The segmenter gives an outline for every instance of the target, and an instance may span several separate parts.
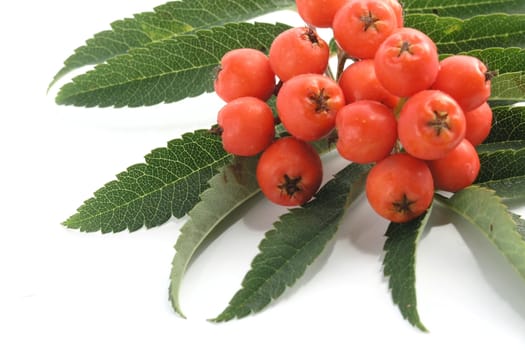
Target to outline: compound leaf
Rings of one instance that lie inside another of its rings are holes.
[[[112,57],[126,53],[133,48],[142,47],[150,43],[194,32],[198,30],[211,28],[233,22],[239,22],[274,11],[290,7],[295,3],[291,0],[184,0],[180,1],[171,1],[155,8],[153,12],[146,12],[135,15],[131,18],[116,21],[111,24],[111,29],[97,33],[82,46],[76,49],[74,53],[64,62],[64,66],[56,75],[53,80],[52,85],[66,74],[77,68],[101,63]]]
[[[251,269],[246,275],[242,283],[242,288],[234,295],[226,309],[212,321],[217,322],[227,321],[236,318],[241,318],[261,310],[273,300],[280,296],[286,288],[291,286],[302,276],[306,269],[319,255],[337,230],[338,225],[346,209],[362,191],[369,166],[365,165],[351,164],[341,171],[319,191],[315,199],[300,208],[291,209],[288,213],[281,216],[279,221],[274,224],[274,229],[269,231],[259,246],[260,252],[252,261]]]
[[[64,222],[65,226],[87,232],[100,231],[104,233],[111,232],[117,232],[127,229],[132,232],[144,226],[148,228],[160,225],[173,216],[179,218],[185,215],[198,201],[200,193],[208,187],[208,180],[225,164],[231,160],[231,155],[224,151],[220,138],[206,130],[199,130],[192,133],[183,134],[181,138],[170,141],[167,147],[155,149],[145,157],[145,163],[133,165],[123,172],[117,175],[117,179],[108,183],[94,193],[94,197],[88,200],[69,218]]]
[[[420,320],[417,308],[417,302],[415,282],[416,278],[415,272],[416,250],[419,239],[427,224],[431,209],[429,209],[426,213],[415,219],[407,223],[391,223],[388,228],[386,234],[387,239],[384,245],[385,256],[383,261],[384,271],[384,276],[389,278],[389,285],[394,303],[397,304],[403,316],[409,323],[423,331],[428,331]]]
[[[127,106],[132,107],[152,105],[164,102],[168,103],[199,95],[213,90],[214,73],[223,55],[232,49],[246,47],[258,49],[266,51],[275,37],[289,26],[282,24],[250,23],[235,23],[207,30],[201,30],[192,35],[185,35],[152,43],[144,47],[132,49],[127,54],[114,57],[103,64],[97,65],[95,69],[74,78],[72,82],[63,86],[56,97],[56,102],[60,104],[90,107],[97,106],[102,107],[111,106],[120,107]]]
[[[521,14],[510,15],[508,14],[498,14],[482,15],[463,20],[451,17],[440,17],[435,15],[423,14],[415,14],[406,16],[405,26],[416,28],[426,33],[429,37],[433,39],[437,46],[440,54],[452,54],[491,47],[525,47],[525,15]]]
[[[201,194],[200,201],[189,213],[189,219],[181,229],[181,233],[175,246],[176,252],[172,264],[170,279],[169,298],[175,311],[183,316],[179,300],[179,292],[186,269],[195,253],[206,239],[215,231],[218,225],[241,205],[260,192],[255,176],[256,158],[235,158],[233,163],[224,167],[221,172],[213,177],[209,182],[210,187]]]
[[[443,204],[458,214],[480,230],[493,244],[523,278],[525,278],[525,241],[520,233],[518,228],[519,220],[516,220],[516,215],[510,213],[507,207],[502,203],[502,199],[495,194],[492,190],[475,186],[471,186],[456,193],[449,199],[442,199]]]

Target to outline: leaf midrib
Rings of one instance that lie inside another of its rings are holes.
[[[272,278],[280,273],[285,267],[289,267],[292,260],[294,260],[303,249],[313,243],[314,241],[319,239],[322,235],[318,234],[313,236],[310,240],[306,241],[299,249],[289,244],[286,246],[290,246],[296,252],[288,258],[280,256],[286,260],[279,268],[275,269],[272,268],[273,272],[269,278],[263,279],[263,283],[256,289],[244,286],[242,287],[250,291],[250,296],[248,297],[234,308],[237,309],[245,308],[248,303],[257,295],[260,294],[260,290],[267,285]],[[333,222],[339,215],[340,217],[345,210],[341,210],[339,213],[335,214],[328,219],[323,220],[322,223]],[[223,317],[219,317],[215,320],[220,320],[224,319]],[[331,234],[335,234],[336,230],[335,231]],[[295,277],[294,281],[298,279]],[[253,311],[250,307],[251,313]],[[336,227],[339,225],[337,222]],[[275,298],[271,298],[272,301]]]
[[[80,96],[98,91],[101,91],[118,87],[123,87],[134,84],[143,82],[149,80],[159,79],[163,79],[167,77],[167,76],[180,74],[188,72],[212,67],[217,66],[217,63],[213,63],[205,65],[195,66],[186,69],[174,70],[167,72],[159,74],[146,76],[142,77],[138,77],[132,80],[131,79],[121,83],[117,83],[104,85],[99,85],[95,88],[87,89],[83,89],[79,93],[68,94],[64,97],[60,99],[66,99],[71,98],[75,96]],[[74,81],[71,85],[77,85]]]
[[[99,211],[96,215],[92,215],[84,218],[82,220],[78,219],[74,221],[80,227],[86,222],[91,221],[97,218],[109,213],[113,213],[117,210],[123,208],[128,207],[135,202],[140,201],[149,196],[155,193],[164,191],[166,188],[171,187],[175,185],[179,182],[187,179],[199,172],[207,168],[214,167],[217,163],[222,164],[222,161],[231,156],[227,153],[225,156],[220,158],[213,162],[208,164],[208,166],[201,168],[195,170],[185,176],[179,178],[171,182],[167,183],[159,188],[153,191],[142,194],[132,200],[126,202],[120,205],[115,206],[108,210],[104,211]],[[155,217],[158,212],[158,205],[155,212],[155,215],[151,216]],[[77,213],[78,216],[81,213]],[[173,212],[170,214],[173,215]],[[122,189],[118,190],[121,191]]]

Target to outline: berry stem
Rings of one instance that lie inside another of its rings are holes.
[[[336,81],[340,81],[339,80],[343,72],[345,67],[346,61],[349,57],[344,50],[343,50],[339,47],[338,46],[337,53],[337,64]]]
[[[402,97],[397,104],[393,110],[394,116],[397,118],[395,119],[399,119],[399,115],[405,103],[407,102],[408,98],[406,97]]]

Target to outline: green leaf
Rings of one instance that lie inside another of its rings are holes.
[[[498,75],[491,80],[491,92],[490,101],[504,101],[516,103],[521,102],[525,99],[525,74],[522,72],[516,72],[512,73],[507,73]]]
[[[481,60],[491,71],[495,71],[500,74],[515,72],[525,72],[525,49],[518,48],[514,47],[508,48],[492,47],[492,48],[473,50],[460,53],[461,54],[475,57]],[[440,55],[440,59],[451,56],[453,54],[446,54],[444,55]]]
[[[223,25],[227,23],[244,21],[274,11],[288,8],[295,3],[291,0],[196,0],[190,1],[185,0],[181,1],[172,1],[155,8],[153,12],[146,12],[134,15],[133,17],[111,23],[111,29],[95,34],[93,38],[87,40],[86,45],[80,47],[64,62],[64,66],[56,75],[51,84],[52,85],[66,74],[80,67],[102,63],[108,59],[125,53],[134,48],[143,47],[149,43],[175,37],[197,31]]]
[[[521,140],[525,140],[525,107],[518,107],[512,106],[510,107],[499,107],[493,108],[493,124],[489,135],[485,141],[485,143],[490,143],[506,141]]]
[[[525,175],[525,142],[519,141],[510,141],[508,142],[490,144],[483,144],[477,147],[480,160],[480,172],[476,181],[479,183],[523,176]]]
[[[144,226],[148,228],[160,225],[165,222],[173,216],[179,218],[183,216],[195,205],[199,198],[199,194],[208,187],[208,181],[218,170],[222,166],[231,160],[231,156],[224,151],[220,138],[205,130],[199,130],[192,133],[183,134],[182,138],[170,141],[167,147],[155,149],[145,157],[146,163],[133,165],[123,172],[117,175],[117,180],[108,183],[100,189],[78,209],[76,213],[64,222],[67,227],[89,232],[100,231],[104,233],[111,232],[117,232],[127,229],[132,232]]]
[[[523,240],[525,240],[525,220],[518,215],[513,213],[511,213],[514,220],[516,224],[516,227],[518,232],[522,237]]]
[[[522,13],[525,9],[525,2],[521,0],[405,0],[403,1],[404,10],[408,13],[430,13],[442,16],[448,16],[464,18],[471,17],[477,15],[499,12],[512,13]]]
[[[181,229],[181,233],[175,246],[176,252],[172,264],[170,279],[169,298],[175,311],[183,316],[179,300],[179,292],[186,269],[194,255],[201,245],[216,229],[219,224],[240,206],[245,203],[260,191],[255,176],[256,158],[236,158],[233,163],[223,168],[221,172],[213,177],[210,181],[210,187],[201,194],[200,201],[189,213],[189,219]]]
[[[441,198],[442,203],[465,219],[480,230],[493,244],[523,278],[525,278],[525,241],[522,236],[518,231],[518,226],[514,215],[509,212],[507,207],[502,203],[502,199],[496,195],[492,190],[475,186],[471,186],[455,194],[449,199]]]
[[[506,178],[499,180],[495,180],[479,183],[480,186],[489,188],[495,191],[498,196],[507,199],[525,199],[525,176],[519,176],[515,177]]]
[[[236,318],[241,318],[261,310],[273,300],[280,296],[287,286],[291,286],[302,276],[306,269],[322,251],[328,242],[334,235],[345,210],[363,190],[366,177],[370,167],[366,165],[351,164],[341,171],[319,191],[315,199],[302,207],[292,209],[274,224],[274,229],[269,231],[259,246],[260,252],[252,262],[251,269],[246,275],[242,283],[242,287],[234,296],[225,310],[212,321],[217,322],[227,321]]]
[[[431,208],[426,213],[415,219],[406,223],[391,223],[388,228],[386,234],[387,239],[384,245],[385,256],[383,261],[384,271],[384,276],[389,278],[389,286],[391,290],[393,301],[399,308],[404,318],[408,320],[410,324],[426,332],[427,330],[420,320],[417,308],[415,264],[417,244],[430,216]]]
[[[440,54],[454,54],[462,52],[491,47],[525,47],[525,15],[517,15],[497,14],[483,15],[464,20],[458,18],[448,17],[439,17],[434,15],[424,14],[415,14],[406,16],[405,25],[409,27],[417,28],[425,33],[434,40],[439,50]]]
[[[133,107],[157,104],[163,102],[173,102],[212,91],[215,72],[223,55],[230,50],[243,47],[248,47],[266,51],[276,35],[290,27],[284,24],[248,23],[238,23],[206,30],[201,30],[192,35],[180,36],[176,39],[168,39],[150,44],[143,48],[131,49],[128,54],[117,56],[98,66],[93,70],[75,78],[60,90],[56,99],[57,104],[73,105],[89,107],[98,106]]]

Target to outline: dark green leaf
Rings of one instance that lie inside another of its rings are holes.
[[[507,207],[502,203],[502,199],[496,195],[492,190],[475,186],[471,186],[456,193],[449,199],[442,199],[442,203],[465,219],[480,230],[493,244],[523,278],[525,278],[525,241],[522,236],[518,231],[518,225],[514,215],[509,212]]]
[[[86,45],[80,47],[64,62],[64,66],[56,75],[51,85],[66,74],[77,68],[101,63],[112,57],[126,53],[133,48],[142,47],[149,43],[175,37],[200,30],[222,25],[233,22],[239,22],[274,11],[290,7],[295,3],[291,0],[196,0],[190,1],[185,0],[181,1],[172,1],[155,8],[153,12],[138,13],[131,18],[117,21],[111,24],[111,29],[95,34],[93,38],[87,40]]]
[[[234,163],[227,166],[210,180],[210,187],[201,194],[201,200],[189,213],[189,219],[181,229],[181,233],[175,246],[176,252],[172,264],[171,279],[169,295],[172,305],[176,312],[183,316],[179,301],[179,290],[187,267],[196,252],[209,235],[215,231],[218,225],[234,211],[260,191],[255,176],[256,158],[235,158]]]
[[[525,176],[518,176],[516,177],[506,178],[499,180],[495,180],[479,183],[480,186],[489,188],[495,191],[498,196],[507,199],[525,199]]]
[[[481,165],[480,172],[476,181],[481,183],[485,182],[517,177],[524,176],[525,174],[525,142],[517,141],[511,141],[507,142],[490,144],[483,144],[477,147]]]
[[[94,193],[94,197],[88,200],[79,208],[78,212],[64,222],[67,227],[89,232],[98,231],[105,233],[125,230],[134,231],[144,226],[149,228],[160,225],[173,216],[181,218],[198,202],[200,193],[208,187],[208,181],[218,170],[231,159],[231,155],[227,154],[223,149],[221,139],[205,130],[200,130],[195,132],[183,135],[181,139],[171,140],[166,148],[155,149],[145,157],[146,163],[132,166],[125,171],[117,175],[117,180],[110,182]]]
[[[292,209],[275,223],[274,229],[268,232],[259,247],[260,252],[254,259],[250,270],[246,275],[242,283],[242,287],[234,296],[225,310],[212,321],[219,322],[244,317],[252,313],[259,311],[283,293],[286,288],[293,285],[297,279],[301,277],[306,269],[322,251],[328,242],[334,235],[345,210],[362,191],[369,166],[351,164],[340,172],[322,188],[315,199],[308,203],[304,207]]]
[[[405,0],[402,1],[404,8],[407,13],[430,13],[442,16],[448,16],[464,18],[471,17],[477,15],[499,12],[512,13],[522,13],[525,9],[525,2],[522,0]]]
[[[412,325],[426,332],[427,330],[420,320],[417,308],[415,264],[417,244],[430,216],[430,208],[425,214],[407,223],[398,224],[396,223],[391,223],[388,228],[386,234],[387,239],[384,245],[385,254],[383,263],[384,267],[384,276],[389,278],[389,285],[394,303],[397,304],[404,318],[408,320]]]
[[[448,17],[439,17],[434,15],[420,14],[406,16],[405,26],[416,28],[422,31],[434,40],[441,54],[456,53],[491,47],[525,47],[525,15],[494,14],[478,16],[464,20],[458,18]]]
[[[485,143],[489,143],[518,140],[525,140],[525,107],[497,107],[492,109],[493,111],[493,124],[489,135],[485,141]]]
[[[62,87],[56,99],[57,103],[61,104],[91,107],[96,106],[135,107],[177,101],[187,97],[193,97],[213,90],[213,83],[215,72],[223,55],[231,49],[246,47],[266,50],[277,35],[289,27],[283,24],[250,23],[237,23],[211,29],[198,31],[193,35],[180,36],[176,39],[169,39],[149,44],[145,47],[130,50],[128,54],[117,56],[98,66],[93,70],[83,75],[74,78],[72,82]]]

